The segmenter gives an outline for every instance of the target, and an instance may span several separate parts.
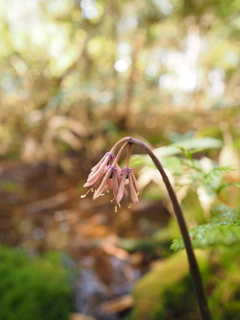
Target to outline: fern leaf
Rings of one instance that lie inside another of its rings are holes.
[[[195,227],[189,231],[189,235],[191,239],[193,248],[205,248],[210,246],[223,245],[227,246],[236,243],[240,240],[240,217],[238,211],[223,205],[214,210],[219,213],[212,218],[208,220],[208,223]],[[172,243],[171,248],[173,251],[177,251],[181,249],[184,249],[184,245],[182,237],[177,238],[179,239],[174,239]]]
[[[234,186],[238,188],[240,188],[240,183],[234,182],[232,183],[227,183],[223,184],[217,189],[217,193],[220,193],[222,190],[223,189],[227,187]]]

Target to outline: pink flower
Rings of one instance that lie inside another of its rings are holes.
[[[92,168],[84,187],[90,187],[86,194],[82,196],[82,198],[86,196],[90,191],[94,192],[93,198],[94,200],[108,192],[112,189],[113,191],[113,199],[110,201],[115,203],[115,211],[117,211],[117,206],[119,206],[124,194],[129,195],[124,185],[129,184],[130,195],[132,202],[137,203],[138,201],[138,195],[139,187],[135,177],[132,171],[129,167],[129,162],[131,150],[131,145],[129,148],[127,153],[126,162],[126,167],[122,169],[119,166],[116,162],[119,156],[124,149],[124,145],[120,150],[116,160],[114,155],[110,152],[105,154],[103,158],[99,162],[99,163]]]
[[[97,171],[97,170],[105,165],[111,164],[115,158],[115,155],[110,153],[111,152],[107,152],[103,157],[91,170],[90,176],[93,172]]]
[[[120,181],[118,190],[117,195],[115,198],[115,199],[118,205],[119,204],[122,198],[124,193],[126,193],[125,188],[125,184],[127,183],[127,179],[129,183],[130,195],[133,202],[136,203],[140,200],[138,200],[139,187],[135,177],[132,171],[132,169],[128,168],[124,168],[121,170],[120,177]]]
[[[108,166],[106,170],[103,178],[99,186],[95,192],[93,196],[93,198],[94,200],[100,196],[104,194],[110,190],[113,189],[114,198],[117,194],[118,186],[118,170],[116,166]]]
[[[87,180],[87,181],[84,185],[84,187],[88,187],[95,186],[105,173],[108,166],[112,164],[115,157],[114,155],[110,153],[106,153],[103,158],[99,161],[99,163],[92,168]]]
[[[95,177],[94,175],[94,182],[88,179],[87,183],[84,184],[84,187],[90,187],[90,188],[86,193],[85,195],[81,196],[82,198],[86,196],[90,191],[94,192],[93,198],[94,200],[100,196],[103,195],[110,190],[113,189],[114,198],[117,194],[119,177],[119,171],[120,169],[118,165],[114,166],[107,166],[102,170],[98,172],[97,173]]]

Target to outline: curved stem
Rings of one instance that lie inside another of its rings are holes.
[[[115,144],[110,151],[110,154],[114,154],[114,153],[118,146],[124,142],[129,141],[130,138],[131,140],[131,137],[125,137],[123,138],[118,141],[117,140],[117,144],[116,142]]]
[[[130,159],[132,148],[132,144],[129,144],[128,142],[128,147],[126,159],[126,168],[129,168]]]
[[[198,265],[191,245],[191,241],[189,236],[187,227],[184,216],[182,210],[175,193],[171,184],[158,158],[154,154],[150,147],[140,140],[131,137],[128,141],[129,143],[138,145],[141,148],[150,156],[160,173],[162,177],[169,194],[179,226],[182,235],[186,250],[190,268],[192,278],[196,293],[197,298],[200,311],[203,320],[212,320],[211,312],[208,306],[208,302],[205,294],[201,277]]]
[[[128,142],[125,142],[123,146],[122,146],[118,152],[118,153],[115,159],[114,160],[112,165],[115,166],[119,159],[122,153],[127,146],[129,146]]]

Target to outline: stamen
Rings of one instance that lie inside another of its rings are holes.
[[[91,190],[93,193],[95,191],[93,189],[89,189],[85,194],[81,196],[81,198],[85,198]],[[93,190],[94,191],[92,191],[92,190]]]
[[[117,213],[117,206],[115,206],[115,213]]]
[[[130,209],[132,206],[132,204],[133,203],[129,204],[128,208]]]

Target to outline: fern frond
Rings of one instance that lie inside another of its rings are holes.
[[[205,248],[210,246],[223,245],[230,245],[236,243],[240,240],[240,215],[238,211],[223,205],[214,210],[219,213],[212,218],[208,220],[208,223],[195,227],[189,231],[189,235],[191,239],[193,248]],[[173,240],[171,247],[172,251],[177,251],[181,249],[184,249],[184,245],[182,237]]]
[[[240,188],[240,183],[234,182],[232,183],[227,183],[223,184],[217,189],[217,193],[220,193],[222,190],[223,189],[227,187],[234,186],[238,188]]]
[[[222,175],[224,173],[228,173],[236,170],[235,168],[229,167],[216,167],[214,168],[209,172],[206,174],[206,178],[209,177],[214,176],[212,175],[218,176]]]

